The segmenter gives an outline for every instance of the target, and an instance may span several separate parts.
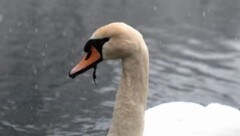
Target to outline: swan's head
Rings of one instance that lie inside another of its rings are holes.
[[[80,62],[70,71],[69,76],[73,78],[82,73],[94,67],[100,62],[104,60],[111,59],[122,59],[127,57],[132,56],[137,53],[138,53],[141,45],[145,45],[141,34],[136,30],[128,25],[124,23],[112,23],[105,26],[101,27],[95,31],[89,40],[85,45],[84,50],[86,54]]]

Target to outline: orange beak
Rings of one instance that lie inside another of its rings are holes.
[[[91,48],[89,52],[85,55],[84,56],[82,60],[70,71],[69,75],[71,78],[75,78],[78,75],[82,73],[95,66],[101,61],[102,61],[102,57],[98,50],[93,46],[91,46]]]

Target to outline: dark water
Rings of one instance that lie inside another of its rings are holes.
[[[175,101],[190,101],[200,103],[204,105],[213,102],[218,102],[235,107],[240,107],[240,8],[240,0],[150,0],[146,1],[140,0],[98,1],[54,0],[0,0],[0,120],[0,136],[77,136],[81,135],[94,136],[105,136],[111,119],[115,96],[118,84],[121,67],[119,62],[110,61],[100,64],[97,73],[97,87],[92,83],[92,70],[73,80],[68,78],[68,72],[80,58],[83,46],[94,30],[100,26],[110,22],[123,21],[137,28],[144,36],[150,50],[150,89],[148,106],[151,107],[164,102]]]

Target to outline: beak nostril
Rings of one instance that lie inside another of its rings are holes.
[[[90,57],[92,53],[92,51],[90,49],[89,52],[88,51],[86,58],[85,56],[85,60],[88,60]]]

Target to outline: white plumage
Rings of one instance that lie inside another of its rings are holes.
[[[183,102],[170,102],[172,103],[167,103],[159,105],[155,107],[151,108],[145,112],[145,129],[144,136],[240,136],[240,111],[234,108],[227,106],[215,103],[209,105],[205,107],[201,105],[195,103]]]

